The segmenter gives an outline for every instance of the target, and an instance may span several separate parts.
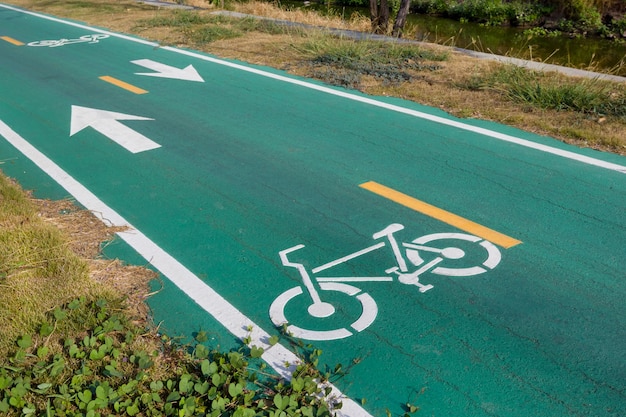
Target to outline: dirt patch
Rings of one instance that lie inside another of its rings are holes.
[[[115,234],[126,229],[122,227],[108,227],[92,213],[79,207],[71,200],[54,201],[50,200],[32,199],[41,218],[61,230],[66,237],[71,250],[84,260],[88,264],[90,277],[95,281],[103,284],[114,291],[121,297],[125,297],[129,314],[135,321],[145,323],[149,322],[149,308],[145,302],[150,294],[148,283],[159,276],[152,270],[139,266],[127,265],[116,259],[106,259],[101,256],[103,246],[115,238]]]

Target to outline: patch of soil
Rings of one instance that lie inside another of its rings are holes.
[[[139,266],[126,265],[117,259],[106,259],[102,257],[102,249],[106,243],[115,239],[115,233],[126,230],[122,227],[108,227],[89,211],[79,208],[72,200],[64,200],[56,201],[50,200],[32,199],[37,208],[41,218],[59,229],[67,236],[70,249],[83,259],[88,264],[91,278],[95,281],[101,283],[117,293],[121,297],[125,298],[129,314],[135,321],[145,323],[149,322],[149,309],[145,301],[151,295],[148,284],[152,280],[158,277],[157,273],[147,268]]]

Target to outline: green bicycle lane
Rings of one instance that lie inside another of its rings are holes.
[[[352,283],[372,297],[379,309],[371,325],[345,339],[314,341],[328,367],[340,363],[350,371],[335,383],[349,398],[365,400],[362,413],[382,416],[386,407],[398,415],[406,402],[419,405],[422,413],[437,415],[565,416],[618,416],[625,410],[624,256],[626,179],[623,173],[495,139],[471,130],[432,122],[368,102],[371,98],[350,91],[348,96],[335,96],[318,83],[296,79],[269,68],[237,67],[233,63],[111,36],[96,43],[79,43],[50,48],[1,42],[0,120],[42,152],[264,330],[278,335],[268,313],[271,304],[285,291],[303,284],[298,269],[282,264],[279,252],[303,243],[304,247],[289,254],[289,260],[312,269],[381,241],[371,236],[394,222],[405,226],[395,237],[406,243],[426,234],[466,232],[359,187],[371,180],[523,241],[507,250],[500,245],[501,261],[481,275],[458,277],[423,272],[419,281],[435,286],[422,294],[416,286],[390,281]],[[232,346],[239,342],[168,279],[163,279],[163,289],[149,301],[157,319],[169,333],[187,335],[206,329],[216,344]],[[69,137],[72,106],[82,106],[154,119],[122,121],[125,125],[158,143],[162,147],[133,154],[90,127]],[[1,8],[2,35],[26,42],[45,39],[72,39],[95,32]],[[323,320],[307,315],[307,296],[297,296],[284,312],[298,326],[323,330],[349,326],[361,313],[361,302],[338,291],[319,291],[321,297],[335,305],[337,314]],[[0,141],[2,169],[42,196],[59,197],[67,195],[8,142]],[[388,246],[334,266],[332,276],[382,276],[396,261]],[[130,61],[149,59],[179,68],[192,64],[205,81],[201,83],[135,75],[146,70]],[[461,122],[625,166],[625,158],[575,148],[509,128],[476,121]],[[462,241],[467,257],[446,260],[446,266],[462,268],[484,262],[484,250]],[[375,98],[376,102],[453,120],[444,113],[400,100]],[[98,79],[106,74],[149,91],[138,96]],[[108,248],[109,254],[145,264],[122,240]]]

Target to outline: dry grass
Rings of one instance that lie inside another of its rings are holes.
[[[309,9],[285,9],[278,7],[273,3],[253,1],[236,4],[235,9],[239,12],[259,16],[263,16],[283,20],[302,23],[323,28],[333,28],[346,29],[365,32],[370,31],[370,21],[368,17],[357,13],[352,14],[346,18],[332,13],[326,16],[323,16]]]
[[[145,300],[148,291],[147,283],[156,276],[152,271],[142,268],[125,266],[118,261],[97,259],[102,243],[113,238],[114,229],[106,227],[90,213],[79,209],[69,201],[34,200],[21,190],[18,185],[5,177],[0,173],[0,306],[0,326],[2,333],[0,340],[0,352],[5,351],[9,343],[22,334],[39,331],[36,326],[43,321],[46,313],[78,297],[117,299],[126,298],[130,314],[136,320],[145,322],[148,316]]]
[[[111,227],[107,226],[90,212],[80,208],[71,200],[54,201],[50,200],[31,199],[41,219],[59,230],[64,236],[69,249],[87,264],[90,279],[115,292],[116,296],[126,298],[126,303],[132,316],[138,319],[146,320],[148,313],[145,301],[149,294],[148,287],[149,281],[157,277],[156,273],[144,267],[124,264],[117,259],[107,259],[100,257],[104,245],[115,238],[115,232],[124,231],[124,227]]]

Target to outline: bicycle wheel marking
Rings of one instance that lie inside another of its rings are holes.
[[[350,326],[358,332],[360,332],[371,325],[377,316],[378,312],[378,308],[374,300],[368,293],[363,293],[356,296],[364,307],[363,313],[360,318]]]
[[[488,271],[480,265],[466,268],[458,268],[436,267],[431,272],[435,274],[448,276],[459,277],[471,276],[481,274]],[[425,244],[434,240],[447,239],[457,239],[476,243],[480,241],[480,237],[458,233],[437,233],[424,236],[414,240],[413,243],[420,244]],[[499,250],[489,241],[484,240],[478,244],[487,250],[488,256],[482,265],[492,270],[501,261],[501,255]]]
[[[353,332],[344,327],[331,330],[316,330],[304,329],[296,325],[290,324],[285,315],[285,308],[288,302],[303,294],[303,289],[300,287],[295,287],[286,291],[277,297],[270,307],[270,317],[273,323],[279,327],[287,324],[287,330],[292,336],[309,340],[336,340],[345,338],[353,335]],[[377,305],[373,298],[366,293],[360,293],[360,289],[350,285],[339,283],[326,282],[319,285],[322,291],[336,291],[355,297],[360,302],[362,310],[360,316],[350,326],[353,330],[359,332],[370,326],[376,318],[378,311]]]

